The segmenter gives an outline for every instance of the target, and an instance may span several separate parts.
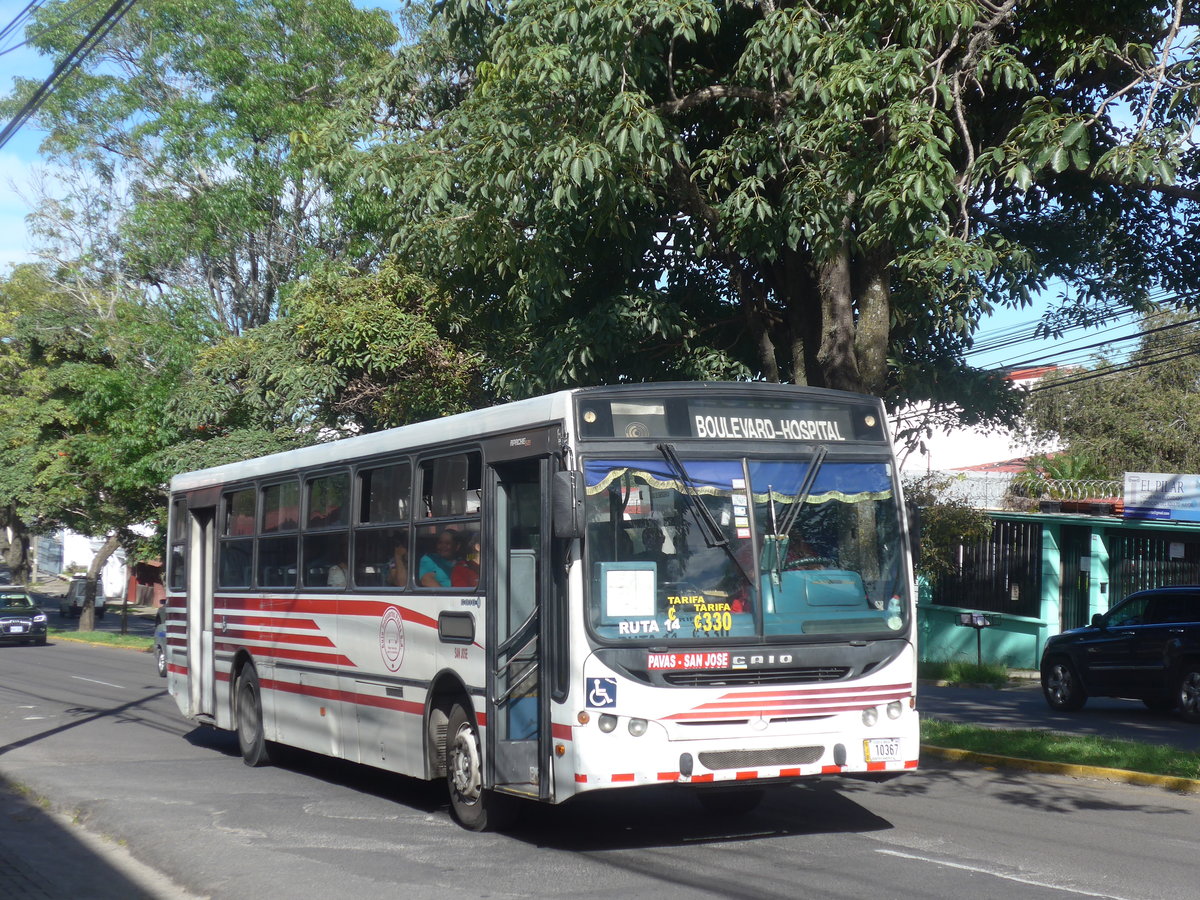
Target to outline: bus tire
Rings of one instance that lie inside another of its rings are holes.
[[[474,831],[496,830],[511,822],[513,801],[484,788],[481,748],[478,729],[474,719],[461,704],[455,704],[450,713],[446,736],[446,773],[451,815],[462,827]]]
[[[242,671],[237,681],[236,698],[236,728],[240,751],[244,762],[247,766],[256,767],[271,763],[270,749],[264,733],[262,715],[261,691],[258,677],[254,665],[247,665]]]

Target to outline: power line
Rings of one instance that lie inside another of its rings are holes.
[[[72,73],[109,33],[134,4],[137,0],[114,0],[98,22],[94,25],[80,42],[60,60],[49,77],[44,81],[0,133],[0,149],[4,146],[37,111],[60,82]]]
[[[39,36],[44,37],[53,35],[65,27],[80,21],[85,13],[97,4],[101,0],[90,0],[87,4],[70,14],[66,14],[56,22],[44,28]],[[17,18],[0,33],[0,41],[19,26],[18,20],[24,21],[31,17],[33,11],[41,7],[44,0],[33,0]],[[6,55],[28,45],[28,39],[0,50],[0,56]]]
[[[19,29],[23,24],[41,4],[44,0],[31,0],[14,18],[13,20],[0,31],[0,41],[2,41],[11,34]]]

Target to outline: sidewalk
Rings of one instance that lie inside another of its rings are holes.
[[[0,880],[6,900],[56,900],[69,897],[86,898],[90,900],[180,900],[193,897],[165,876],[137,861],[126,848],[72,823],[68,817],[26,797],[5,779],[0,776]]]

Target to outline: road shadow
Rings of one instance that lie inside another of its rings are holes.
[[[505,832],[509,836],[538,847],[573,852],[666,848],[690,845],[751,841],[817,834],[865,833],[892,829],[892,823],[874,813],[840,790],[841,782],[818,780],[810,782],[766,786],[762,803],[751,812],[734,816],[710,813],[699,804],[693,787],[678,785],[625,788],[580,795],[558,806],[523,803],[517,823]]]
[[[75,829],[65,825],[42,806],[23,795],[11,782],[0,775],[0,882],[5,900],[24,900],[30,898],[86,897],[90,900],[130,900],[134,898],[153,898],[165,896],[134,879],[80,838]]]
[[[641,849],[814,834],[861,833],[890,829],[893,824],[866,809],[840,789],[848,782],[829,779],[800,784],[767,786],[761,806],[742,816],[720,816],[707,813],[694,796],[694,789],[680,785],[625,788],[584,794],[558,806],[518,800],[516,822],[503,833],[534,846],[567,851],[597,851],[623,849]],[[404,806],[418,812],[450,815],[446,788],[442,780],[426,781],[293,748],[272,751],[274,766]],[[235,733],[200,726],[184,736],[191,744],[235,758],[241,755]]]

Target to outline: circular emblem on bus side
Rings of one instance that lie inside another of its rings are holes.
[[[395,672],[400,668],[403,662],[405,647],[405,641],[403,619],[397,607],[389,607],[382,616],[379,632],[379,643],[382,659],[389,670]]]
[[[650,434],[650,430],[646,424],[638,421],[634,421],[627,424],[625,431],[625,436],[631,438],[647,438]]]

